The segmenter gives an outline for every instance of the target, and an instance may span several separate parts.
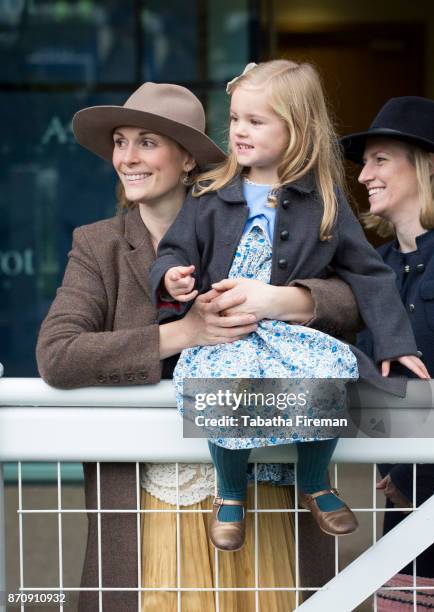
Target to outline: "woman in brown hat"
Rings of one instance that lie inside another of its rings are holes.
[[[41,328],[36,354],[41,375],[52,386],[63,388],[157,383],[161,377],[170,377],[179,352],[186,347],[233,341],[256,328],[256,315],[219,316],[220,312],[244,302],[266,313],[272,302],[265,285],[260,297],[245,282],[241,291],[221,294],[215,291],[199,296],[185,318],[158,326],[148,283],[148,270],[155,258],[156,246],[181,209],[192,171],[222,160],[225,154],[205,135],[205,115],[199,100],[189,90],[176,85],[145,83],[121,106],[102,106],[83,109],[74,116],[73,127],[77,142],[113,164],[120,181],[121,212],[113,218],[76,229],[63,283]],[[137,521],[134,512],[101,514],[101,587],[126,590],[103,591],[102,600],[104,612],[132,612],[138,610]],[[358,319],[351,291],[340,280],[302,281],[271,295],[293,320],[343,331],[353,331]],[[142,515],[143,555],[141,585],[154,587],[176,586],[176,549],[173,534],[175,514]],[[214,586],[205,531],[205,515],[195,512],[183,518],[181,550],[183,566],[182,587]],[[100,509],[136,510],[137,506],[135,464],[100,464]],[[78,609],[83,612],[99,611],[98,514],[88,513],[88,540]],[[301,572],[303,581],[303,562],[312,568],[302,586],[321,586],[332,567],[328,553],[332,548],[310,524],[303,516],[300,532],[306,531],[303,548],[313,553],[302,555]],[[143,470],[142,509],[167,509],[171,494],[165,471],[174,467],[153,465]],[[205,466],[184,466],[182,495],[199,510],[210,507],[205,498],[214,486]],[[291,585],[292,561],[286,548],[281,556],[270,550],[262,575],[268,586]],[[229,581],[238,573],[254,588],[252,549],[246,546],[242,564],[240,556],[220,563],[220,585],[227,576],[227,586],[246,586]],[[144,593],[142,610],[176,609],[177,592]],[[84,464],[86,509],[97,509],[97,470],[95,464]],[[214,598],[212,593],[183,593],[184,610],[212,610]],[[249,609],[252,593],[221,593],[229,610]],[[288,593],[260,593],[269,609],[287,609]],[[278,541],[292,541],[289,513],[284,513],[281,521],[273,516],[273,531],[279,522]],[[264,502],[264,506],[288,504],[288,488],[270,488],[275,498]],[[320,549],[325,563],[317,563]],[[260,529],[269,528],[271,522],[265,521]],[[169,553],[161,564],[162,552]],[[201,529],[205,537],[197,538]]]

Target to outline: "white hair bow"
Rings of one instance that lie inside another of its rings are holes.
[[[251,62],[247,64],[245,68],[241,74],[237,76],[227,83],[226,88],[226,94],[230,94],[233,85],[243,76],[252,69],[258,65],[254,62]]]

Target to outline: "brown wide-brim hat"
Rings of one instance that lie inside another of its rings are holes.
[[[223,161],[226,155],[205,133],[205,114],[201,102],[191,91],[179,85],[148,82],[140,86],[128,99],[123,106],[95,106],[82,109],[73,116],[72,126],[75,137],[79,144],[106,160],[111,162],[114,144],[113,133],[116,128],[125,126],[138,127],[167,136],[179,144],[191,154],[200,168]]]

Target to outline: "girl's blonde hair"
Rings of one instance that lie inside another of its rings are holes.
[[[344,184],[342,158],[337,138],[328,111],[319,75],[313,66],[307,63],[298,64],[288,60],[274,60],[257,65],[231,83],[228,90],[231,95],[240,86],[254,88],[263,91],[266,87],[270,107],[286,123],[288,130],[288,144],[278,168],[279,185],[295,182],[310,171],[314,172],[318,190],[324,205],[324,211],[320,229],[320,240],[328,240],[335,219],[337,206],[335,187],[343,188]],[[194,195],[199,196],[210,191],[214,191],[225,185],[236,175],[242,173],[243,167],[238,164],[234,152],[230,151],[226,161],[213,170],[200,174],[195,185]]]
[[[434,186],[433,161],[432,154],[414,145],[400,141],[401,146],[405,149],[408,161],[415,167],[418,188],[418,192],[421,203],[420,218],[420,222],[423,228],[427,230],[434,229]],[[381,237],[390,237],[395,235],[394,225],[388,220],[368,212],[360,215],[362,221],[366,229],[373,230]]]

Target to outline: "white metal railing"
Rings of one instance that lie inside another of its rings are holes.
[[[134,461],[139,474],[139,462],[210,462],[206,439],[182,439],[182,423],[174,409],[175,401],[172,383],[167,380],[155,385],[121,388],[91,388],[69,391],[54,390],[39,379],[0,379],[0,462],[19,461],[19,491],[21,491],[21,461],[58,461],[58,507],[46,511],[57,514],[59,535],[59,586],[49,591],[73,590],[62,584],[62,516],[68,509],[62,508],[60,461]],[[376,508],[375,467],[376,462],[434,463],[434,446],[432,438],[403,438],[370,438],[361,432],[356,439],[340,439],[333,460],[337,463],[373,463],[372,506],[368,508],[355,508],[355,512],[371,512],[373,519],[373,546],[340,573],[337,565],[335,578],[303,604],[298,605],[299,589],[298,565],[298,520],[295,521],[296,551],[296,585],[283,590],[296,591],[297,609],[345,612],[353,609],[373,593],[402,567],[412,560],[434,541],[434,497],[417,509],[415,485],[413,493],[413,512],[391,532],[376,543],[376,513],[384,510]],[[419,435],[421,431],[432,431],[432,415],[411,406],[433,406],[432,395],[433,385],[416,381],[410,381],[406,399],[402,399],[370,390],[362,385],[356,385],[361,406],[387,405],[391,422],[405,418],[411,422],[410,430]],[[252,450],[251,462],[296,462],[296,448],[271,447]],[[4,557],[3,482],[0,480],[0,549],[3,553],[0,563],[0,591],[4,591],[5,562]],[[136,513],[138,528],[141,514],[147,511],[140,508],[139,483],[137,479],[137,508],[130,511]],[[257,611],[259,588],[256,553],[255,570]],[[296,505],[295,509],[272,509],[277,512],[295,512],[295,519],[301,511]],[[256,504],[252,510],[257,528],[257,516],[261,511]],[[25,513],[33,511],[19,507],[19,522]],[[221,588],[217,585],[210,591],[215,591],[217,602]],[[101,510],[99,505],[96,511],[100,519],[102,513],[115,510]],[[177,593],[180,611],[181,591],[178,581]],[[184,510],[176,506],[177,521]],[[25,593],[24,580],[21,574],[21,588]],[[139,575],[138,599],[142,589]],[[19,559],[22,565],[22,539]],[[100,581],[99,594],[101,599],[103,589]],[[417,586],[413,583],[414,603]],[[335,487],[338,472],[335,465]],[[336,551],[340,547],[336,538]]]

